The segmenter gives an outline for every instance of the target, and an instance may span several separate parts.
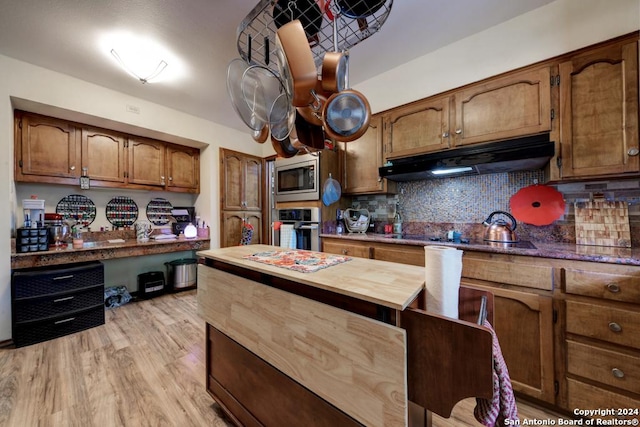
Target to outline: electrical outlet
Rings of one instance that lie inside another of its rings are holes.
[[[131,113],[140,114],[140,107],[128,104],[126,106],[126,111]]]

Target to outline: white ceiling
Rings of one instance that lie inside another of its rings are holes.
[[[235,113],[227,96],[226,83],[227,64],[239,55],[236,49],[236,30],[242,20],[259,0],[35,0],[0,0],[0,54],[62,73],[196,116],[242,130],[248,130]],[[549,3],[554,0],[394,0],[388,19],[379,31],[350,50],[350,85],[354,86],[376,75],[463,38]],[[106,33],[123,30],[155,39],[180,58],[185,66],[186,76],[179,81],[143,85],[118,68],[114,60],[99,49],[99,41]]]

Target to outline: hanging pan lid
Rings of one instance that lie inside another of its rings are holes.
[[[513,215],[518,221],[538,226],[549,225],[562,216],[565,212],[565,202],[562,194],[553,188],[548,186],[535,184],[521,189],[510,198],[510,208]]]

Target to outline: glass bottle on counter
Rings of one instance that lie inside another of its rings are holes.
[[[395,210],[393,222],[393,234],[401,235],[402,233],[402,218],[399,212],[399,208],[398,203],[396,203],[395,208]]]
[[[343,211],[340,209],[336,209],[336,233],[339,234],[343,234],[344,232],[344,226]]]

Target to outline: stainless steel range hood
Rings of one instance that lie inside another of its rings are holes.
[[[392,181],[409,181],[465,175],[475,175],[530,170],[535,170],[543,168],[554,154],[554,143],[550,141],[549,134],[542,134],[529,137],[457,148],[436,153],[420,155],[394,160],[379,168],[379,175]]]

